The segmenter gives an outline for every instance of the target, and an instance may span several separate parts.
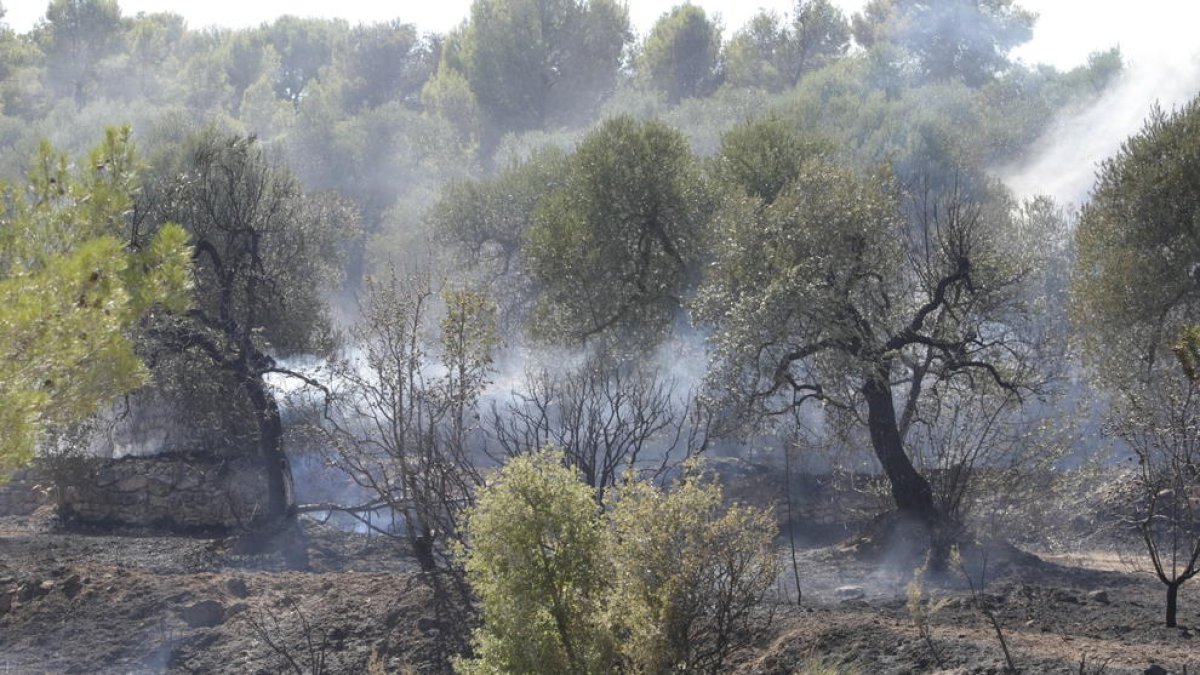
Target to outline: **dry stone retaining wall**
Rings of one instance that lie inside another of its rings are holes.
[[[22,469],[13,473],[6,482],[0,484],[0,516],[24,516],[32,514],[38,507],[46,503],[49,499],[46,492],[40,488],[45,483],[36,472],[28,469]]]
[[[86,524],[165,528],[178,531],[242,530],[267,510],[266,477],[261,463],[250,457],[229,458],[212,455],[176,454],[162,454],[152,456],[89,460],[61,487],[59,513],[68,520]]]

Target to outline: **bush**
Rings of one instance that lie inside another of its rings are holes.
[[[772,547],[776,527],[770,512],[741,506],[726,506],[720,486],[702,477],[696,465],[690,466],[679,486],[667,491],[644,481],[626,481],[611,511],[601,512],[592,490],[564,465],[561,452],[546,451],[511,458],[494,483],[483,490],[467,520],[467,545],[459,553],[482,608],[483,626],[475,634],[476,657],[455,662],[461,673],[606,673],[618,670],[629,672],[720,672],[728,655],[752,635],[756,607],[779,572]]]
[[[476,658],[456,660],[455,667],[460,673],[608,673],[612,662],[611,635],[602,622],[610,568],[607,555],[608,536],[591,490],[564,466],[561,452],[541,452],[515,457],[507,462],[495,483],[483,488],[465,522],[469,548],[461,551],[468,579],[480,602],[484,625],[474,636]]]

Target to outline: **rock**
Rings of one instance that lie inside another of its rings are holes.
[[[32,581],[28,581],[23,583],[18,587],[16,595],[18,601],[24,603],[43,596],[47,594],[53,587],[53,582],[46,582],[51,585],[47,589],[44,583],[40,583]]]
[[[1087,593],[1086,599],[1090,602],[1101,604],[1110,604],[1110,598],[1105,590],[1094,590]]]
[[[221,603],[214,600],[204,600],[185,607],[177,611],[181,619],[191,628],[214,627],[224,622],[225,616],[225,608]]]
[[[838,599],[843,601],[856,600],[860,600],[865,598],[866,594],[862,587],[858,586],[848,585],[839,587],[835,589],[835,594]]]
[[[79,594],[83,587],[83,582],[78,574],[73,574],[65,580],[62,585],[62,589],[65,596],[69,599],[73,599]]]
[[[1075,595],[1063,589],[1054,589],[1051,593],[1051,599],[1057,602],[1072,604],[1080,604],[1079,598]]]
[[[145,475],[137,474],[123,478],[115,484],[115,489],[120,492],[138,492],[147,488],[149,481]]]
[[[1157,664],[1151,664],[1148,668],[1143,671],[1144,675],[1169,675],[1169,671],[1168,671],[1163,667]]]
[[[224,585],[226,592],[237,598],[246,598],[249,594],[248,588],[244,580],[239,577],[234,577],[227,580]]]

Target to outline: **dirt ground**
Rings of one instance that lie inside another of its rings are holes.
[[[462,593],[449,579],[422,574],[393,542],[342,532],[309,522],[303,526],[309,561],[303,571],[268,544],[269,553],[247,552],[235,541],[122,533],[57,532],[49,518],[0,518],[0,673],[313,673],[365,673],[371,668],[388,673],[448,673],[450,656],[462,650],[471,625]]]
[[[0,517],[0,673],[311,673],[425,673],[449,673],[451,656],[463,650],[472,622],[462,590],[449,577],[419,573],[409,556],[387,540],[339,531],[307,520],[286,546],[266,541],[258,553],[232,540],[175,537],[141,533],[64,532],[44,513],[29,518]],[[762,609],[772,625],[733,661],[732,670],[743,675],[795,673],[818,663],[845,673],[896,675],[907,673],[1003,673],[1006,663],[998,638],[962,574],[954,570],[924,579],[921,597],[929,623],[924,636],[913,619],[908,590],[914,567],[912,559],[866,556],[842,545],[799,551],[797,562],[803,603],[797,607],[790,556],[777,592]],[[1180,629],[1162,628],[1163,587],[1151,577],[1131,573],[1106,553],[1038,557],[1003,547],[965,552],[967,572],[997,619],[1017,669],[1023,673],[1141,674],[1156,663],[1168,673],[1200,672],[1200,581],[1184,588],[1180,597]],[[285,553],[300,548],[308,560]]]

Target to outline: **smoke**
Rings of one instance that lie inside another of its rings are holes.
[[[1200,52],[1180,60],[1167,62],[1145,61],[1131,64],[1117,81],[1092,106],[1066,113],[1053,123],[1050,129],[1034,147],[1030,160],[1022,164],[1002,168],[999,173],[1001,178],[1020,199],[1042,194],[1051,196],[1060,204],[1080,204],[1087,199],[1100,163],[1117,152],[1125,139],[1138,132],[1155,103],[1168,111],[1185,103],[1200,91]]]
[[[1125,139],[1138,132],[1155,104],[1168,111],[1185,103],[1200,92],[1200,53],[1191,34],[1199,7],[1186,7],[1164,0],[1149,0],[1139,4],[1033,0],[1021,4],[1040,13],[1033,42],[1017,51],[1017,56],[1029,63],[1050,62],[1062,70],[1083,61],[1086,54],[1119,45],[1127,69],[1098,99],[1085,108],[1063,111],[1031,150],[1026,161],[998,169],[999,176],[1020,199],[1040,194],[1052,196],[1060,205],[1080,204],[1087,200],[1099,163],[1116,153]]]

